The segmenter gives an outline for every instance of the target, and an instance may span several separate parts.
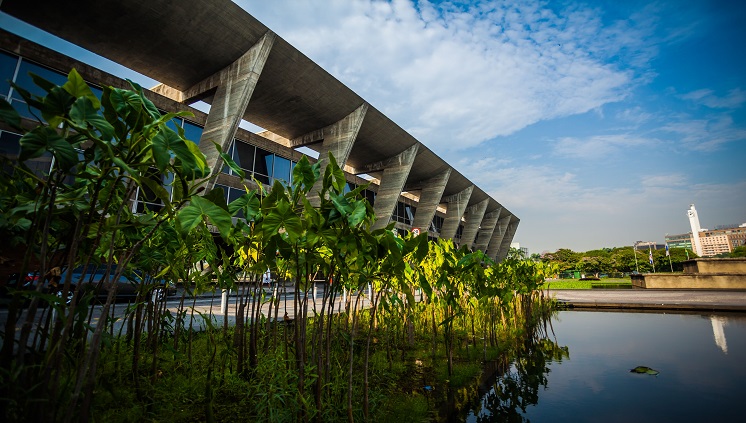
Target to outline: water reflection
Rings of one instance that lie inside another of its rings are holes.
[[[746,313],[678,313],[674,314],[654,313],[579,311],[561,311],[552,322],[555,336],[546,336],[521,348],[507,372],[499,372],[490,383],[490,388],[465,416],[467,422],[551,422],[562,421],[585,422],[660,422],[743,421],[741,405],[746,394],[746,327]],[[628,371],[637,366],[647,366],[660,371],[659,375],[635,374]],[[571,359],[567,349],[573,352]]]
[[[542,339],[537,341],[528,340],[517,352],[517,357],[511,366],[509,371],[496,379],[491,389],[482,399],[479,409],[470,411],[467,421],[474,422],[519,422],[526,421],[524,416],[527,406],[537,404],[541,387],[547,387],[548,362],[561,362],[563,358],[569,358],[568,347],[561,347],[555,342],[549,339]]]
[[[713,333],[715,340],[716,345],[726,354],[728,353],[728,349],[725,335],[724,331],[724,327],[727,323],[727,317],[723,316],[716,316],[714,315],[710,317],[711,320]]]

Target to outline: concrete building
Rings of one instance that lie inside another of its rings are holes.
[[[684,233],[686,234],[665,235],[665,241],[669,248],[682,248],[694,251],[693,250],[692,245],[692,240],[691,233]]]
[[[736,227],[721,227],[715,230],[701,229],[698,234],[698,238],[702,249],[702,257],[711,257],[720,254],[732,252],[734,248],[741,246],[746,245],[746,222]],[[686,248],[691,249],[695,239],[692,233],[676,235],[666,235],[666,241],[671,248]]]
[[[505,259],[520,219],[425,146],[428,140],[418,140],[236,4],[228,0],[80,0],[72,7],[65,3],[36,0],[7,0],[0,2],[1,11],[160,82],[146,94],[163,111],[191,111],[195,117],[176,121],[206,155],[213,172],[220,175],[212,183],[223,188],[229,200],[236,196],[244,183],[250,187],[254,183],[225,171],[211,141],[218,143],[246,172],[246,176],[267,184],[276,179],[290,180],[294,163],[301,158],[300,146],[316,151],[323,166],[330,151],[346,172],[349,188],[368,182],[360,174],[374,179],[365,195],[372,203],[378,219],[374,228],[383,227],[393,220],[398,230],[418,229],[433,238],[443,237],[479,250],[498,260]],[[9,79],[31,90],[30,71],[58,83],[73,66],[91,85],[128,88],[126,81],[0,29],[0,94],[22,113],[29,117],[22,100],[5,81]],[[0,154],[16,158],[18,135],[0,127]],[[133,201],[133,210],[159,207],[137,196]],[[238,127],[242,119],[265,130],[255,134]],[[199,100],[211,105],[207,114],[190,106]],[[42,158],[36,164],[41,170],[50,163]]]

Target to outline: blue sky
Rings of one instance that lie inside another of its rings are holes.
[[[522,220],[514,240],[534,252],[568,247],[577,251],[632,244],[636,240],[663,241],[664,235],[690,231],[685,212],[691,202],[697,206],[702,227],[746,222],[746,31],[746,4],[738,1],[522,1],[518,2],[462,1],[457,2],[340,0],[238,0],[238,4],[362,96],[516,214]],[[113,65],[90,55],[86,61],[109,71]],[[1,15],[0,24],[13,30],[17,24]],[[47,43],[70,50],[51,39]],[[129,74],[146,85],[152,82]],[[79,56],[87,53],[64,51]]]

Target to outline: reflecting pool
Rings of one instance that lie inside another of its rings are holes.
[[[746,314],[677,314],[577,311],[560,311],[552,321],[555,343],[566,347],[569,354],[548,356],[535,347],[514,361],[508,372],[497,377],[491,388],[465,419],[469,422],[517,421],[546,422],[666,422],[746,421]],[[636,366],[646,366],[659,371],[657,375],[630,373]],[[526,367],[526,363],[540,364]]]

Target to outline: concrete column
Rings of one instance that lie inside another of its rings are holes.
[[[481,226],[475,247],[476,250],[479,250],[487,254],[488,248],[498,221],[499,216],[502,209],[499,208],[495,210],[485,214]]]
[[[451,168],[440,174],[423,182],[419,200],[412,225],[413,228],[419,228],[424,232],[429,231],[430,225],[435,215],[437,208],[440,203],[446,186],[451,173]]]
[[[471,196],[474,187],[473,185],[458,193],[444,199],[444,202],[448,203],[446,215],[441,231],[441,238],[453,239],[457,232],[458,228]]]
[[[497,260],[498,253],[499,253],[502,240],[507,230],[511,215],[509,214],[499,218],[496,226],[491,238],[486,252],[487,256],[494,260]]]
[[[377,219],[372,225],[371,230],[383,228],[390,222],[392,214],[405,184],[419,149],[419,143],[413,145],[397,155],[381,162],[375,163],[364,167],[366,172],[383,169],[383,174],[380,180],[375,202],[374,209]]]
[[[518,226],[519,220],[516,216],[511,216],[510,224],[509,223],[504,237],[503,237],[497,257],[498,262],[502,261],[506,258],[510,248],[513,238]]]
[[[217,87],[199,144],[200,150],[207,156],[207,162],[212,174],[220,172],[223,164],[213,142],[217,143],[224,152],[231,146],[240,122],[244,114],[276,37],[274,33],[268,32],[248,51],[218,75]],[[214,185],[216,179],[211,179],[206,191],[210,190]],[[204,80],[197,86],[207,86],[213,84],[206,84]],[[207,78],[211,81],[216,78]]]
[[[467,208],[465,215],[466,220],[463,233],[460,242],[461,246],[466,246],[471,249],[484,216],[489,202],[489,198]]]
[[[329,162],[327,154],[332,153],[338,165],[342,168],[346,162],[363,121],[369,105],[365,103],[341,120],[309,135],[315,137],[320,137],[323,139],[318,157],[321,168],[321,176],[316,182],[308,194],[309,201],[313,206],[318,207],[322,201],[318,195],[323,184],[323,176],[325,169]],[[304,137],[290,141],[293,147],[303,145],[303,139],[308,137]]]

